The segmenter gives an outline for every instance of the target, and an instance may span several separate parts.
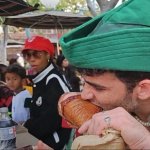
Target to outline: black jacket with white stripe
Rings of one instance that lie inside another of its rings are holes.
[[[30,133],[51,147],[55,149],[63,149],[64,146],[68,141],[70,135],[71,129],[61,128],[62,119],[58,113],[58,101],[61,95],[66,92],[69,92],[69,89],[64,80],[62,76],[58,71],[55,65],[51,64],[49,66],[37,75],[32,79],[33,83],[33,95],[32,99],[26,99],[25,106],[30,108],[30,116],[31,118],[25,122],[24,126],[28,129],[29,133]]]

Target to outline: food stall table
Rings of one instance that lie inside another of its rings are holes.
[[[20,125],[19,124],[16,128],[16,145],[17,149],[18,149],[31,145],[36,145],[39,140],[35,137],[29,133],[28,134],[28,130],[24,127]]]

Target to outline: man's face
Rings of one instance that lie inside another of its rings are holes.
[[[23,52],[23,56],[26,61],[30,64],[32,68],[35,72],[39,72],[43,70],[48,64],[48,60],[49,56],[48,53],[47,53],[44,51],[29,50],[27,50]]]
[[[85,81],[84,87],[83,88],[83,92],[82,90],[81,95],[83,99],[87,99],[106,110],[112,109],[120,106],[123,107],[129,111],[133,111],[135,109],[136,103],[132,95],[134,94],[128,92],[126,85],[122,82],[112,73],[103,73],[105,74],[94,76],[88,76],[84,75],[83,77]]]

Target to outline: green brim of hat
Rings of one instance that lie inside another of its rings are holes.
[[[150,58],[150,15],[149,11],[150,5],[150,0],[129,0],[120,6],[106,13],[96,17],[82,25],[73,30],[65,35],[60,39],[60,44],[62,48],[64,56],[68,59],[71,64],[75,66],[80,68],[99,69],[123,70],[128,71],[141,71],[150,72],[150,64],[149,66]]]

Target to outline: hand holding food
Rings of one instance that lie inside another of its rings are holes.
[[[79,94],[68,96],[70,97],[65,98],[65,94],[66,95],[65,93],[60,99],[59,104],[59,114],[63,117],[72,125],[78,128],[86,121],[90,119],[91,119],[91,118],[94,114],[99,112],[103,110],[99,107],[93,104],[86,100],[82,100],[80,95]]]
[[[85,122],[90,119],[91,119],[94,114],[102,111],[102,108],[99,107],[93,104],[86,100],[82,100],[80,93],[71,92],[62,95],[59,101],[59,103],[58,107],[60,115],[66,119],[71,125],[76,127],[78,128]],[[83,135],[76,138],[72,144],[72,145],[71,149],[75,149],[79,150],[84,149],[104,149],[109,150],[114,149],[125,150],[125,144],[120,134],[120,132],[115,130],[111,128],[104,129],[102,135]]]

